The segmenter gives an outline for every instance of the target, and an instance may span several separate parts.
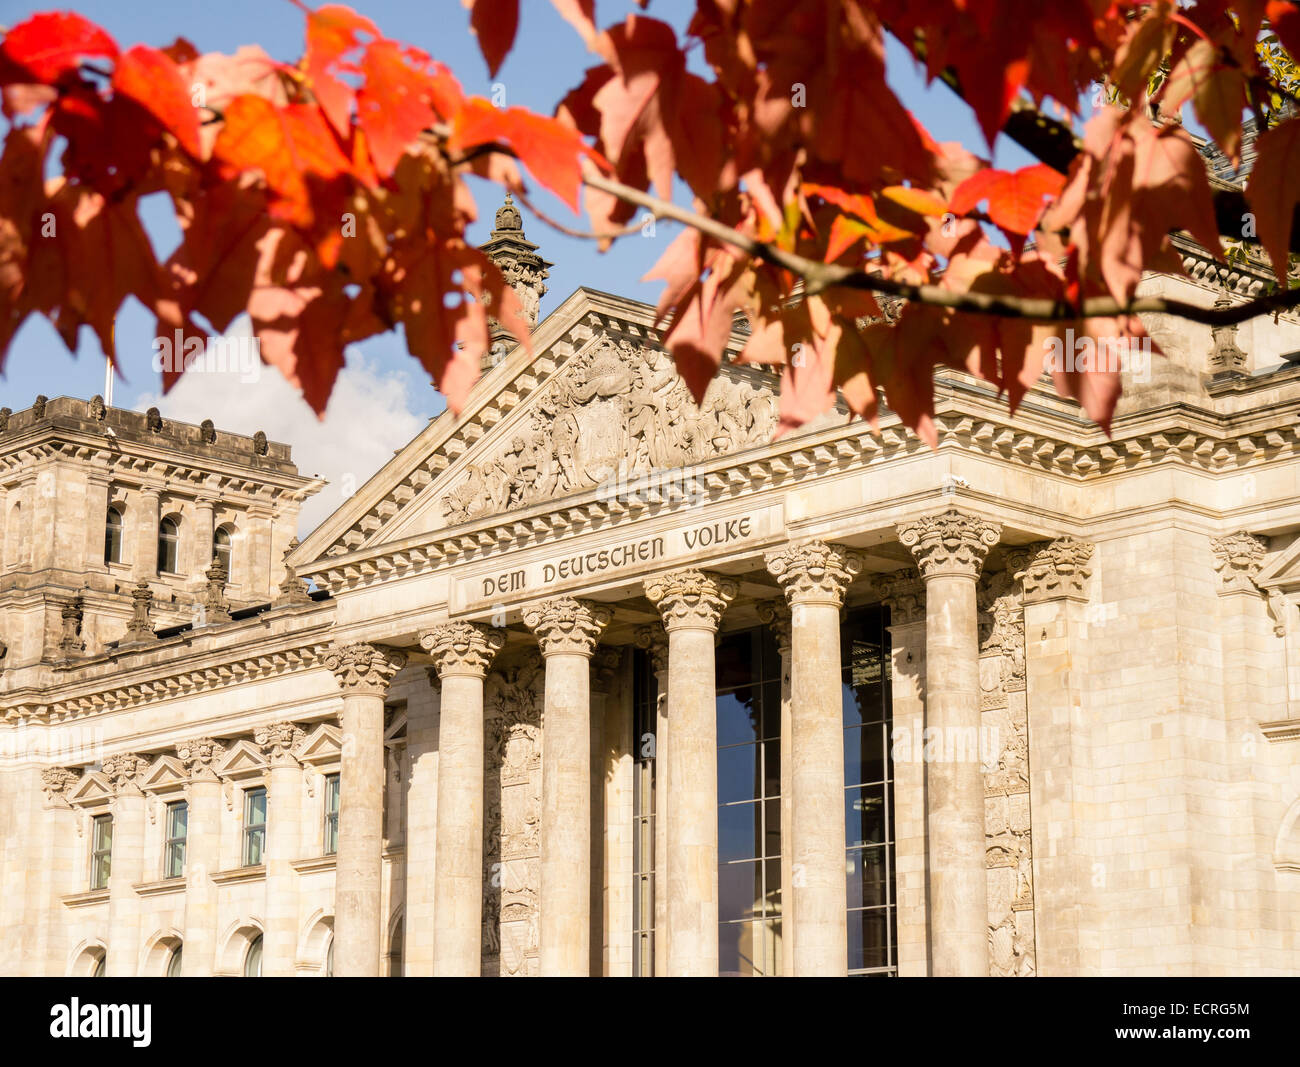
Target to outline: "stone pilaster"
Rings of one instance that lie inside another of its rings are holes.
[[[717,756],[715,639],[721,616],[739,590],[735,580],[697,570],[684,570],[646,581],[646,595],[660,612],[669,640],[668,699],[671,732],[663,791],[673,797],[667,811],[666,857],[671,879],[659,886],[666,896],[670,935],[666,973],[671,976],[716,976],[718,972]]]
[[[206,570],[213,561],[214,551],[214,518],[215,500],[212,496],[201,495],[195,499],[193,514],[193,528],[192,551],[189,570],[192,579],[200,582],[204,579]]]
[[[226,752],[224,745],[213,739],[205,737],[181,742],[176,749],[177,756],[186,767],[190,777],[187,789],[188,812],[185,873],[186,883],[182,976],[211,976],[215,971],[217,927],[217,888],[211,876],[220,869],[221,782],[214,766]]]
[[[324,660],[343,690],[339,834],[335,884],[334,973],[342,977],[379,976],[385,924],[381,909],[382,822],[385,769],[383,737],[385,695],[392,679],[405,663],[404,652],[360,643],[334,647]]]
[[[109,977],[131,977],[136,975],[140,956],[139,899],[133,886],[144,881],[146,801],[139,781],[149,762],[146,758],[131,753],[105,757],[102,770],[114,789],[111,810],[114,821],[109,888],[108,942],[106,972]]]
[[[1000,527],[952,509],[898,526],[901,543],[911,551],[926,588],[926,785],[929,879],[931,968],[934,975],[988,976],[987,886],[984,815],[984,785],[979,743],[981,720],[976,582],[987,553],[1000,537]]]
[[[305,736],[303,730],[292,722],[281,722],[254,730],[254,740],[267,756],[269,765],[268,812],[273,813],[269,820],[265,861],[266,908],[264,924],[263,975],[269,977],[290,977],[294,976],[298,928],[298,876],[291,863],[302,854],[302,788],[301,767],[292,750]]]
[[[157,577],[157,556],[160,519],[160,489],[147,485],[140,492],[136,500],[134,510],[135,518],[133,529],[132,573],[138,583]]]
[[[1084,777],[1087,772],[1086,713],[1085,705],[1088,656],[1086,601],[1094,545],[1066,538],[1032,546],[1015,573],[1022,586],[1024,604],[1030,798],[1035,834],[1033,873],[1035,908],[1035,966],[1040,976],[1085,974],[1082,939],[1085,890],[1091,878],[1091,859],[1083,852]]]
[[[537,637],[545,663],[545,690],[543,716],[540,936],[540,963],[542,976],[571,976],[591,974],[591,859],[592,855],[591,710],[589,663],[600,635],[613,616],[609,608],[592,602],[558,597],[524,609],[523,620]]]
[[[432,657],[441,685],[438,754],[436,844],[434,879],[434,923],[433,972],[435,976],[479,976],[481,967],[481,929],[483,898],[484,778],[484,679],[494,656],[505,644],[505,631],[463,621],[436,627],[420,635],[421,646]]]
[[[655,894],[654,905],[654,955],[656,976],[665,976],[669,954],[668,883],[667,813],[670,800],[667,794],[667,756],[669,739],[668,690],[669,640],[662,622],[637,628],[635,635],[637,646],[649,652],[652,669],[655,675],[657,695],[654,738],[655,780],[653,801],[655,814],[654,847]],[[634,747],[639,749],[643,739],[634,738]]]
[[[767,567],[782,586],[791,609],[790,755],[791,831],[792,885],[795,975],[845,975],[848,961],[846,904],[842,686],[839,614],[848,585],[862,569],[862,555],[843,546],[814,540],[777,548],[766,556]]]

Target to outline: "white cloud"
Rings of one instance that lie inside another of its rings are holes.
[[[298,530],[300,539],[313,530],[423,428],[441,397],[426,383],[398,371],[384,371],[373,361],[349,351],[347,365],[337,377],[324,420],[320,420],[275,368],[261,365],[259,379],[251,384],[239,373],[186,373],[168,395],[143,394],[134,406],[141,411],[156,405],[164,416],[195,424],[211,418],[218,429],[249,435],[262,429],[270,440],[289,444],[300,473],[323,477],[330,483],[302,507]],[[418,410],[412,399],[424,399],[425,412]],[[419,397],[415,390],[423,388],[428,397]]]

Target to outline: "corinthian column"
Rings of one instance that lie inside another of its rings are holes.
[[[212,876],[220,869],[221,781],[213,766],[225,752],[224,745],[210,738],[199,738],[177,744],[177,755],[189,772],[186,852],[185,861],[186,886],[182,964],[182,975],[188,977],[212,976],[215,967],[217,924],[217,891]]]
[[[983,773],[979,749],[981,720],[976,582],[989,548],[999,540],[1000,526],[951,510],[898,526],[900,541],[912,552],[926,589],[926,783],[932,974],[943,976],[988,976],[989,968]]]
[[[790,755],[791,823],[791,853],[793,906],[795,974],[799,976],[846,975],[848,963],[845,822],[844,747],[839,613],[847,586],[862,569],[862,555],[843,546],[814,540],[773,550],[766,557],[768,569],[779,580],[791,609]]]
[[[589,662],[600,634],[612,618],[612,610],[596,603],[559,597],[524,609],[523,621],[537,636],[545,663],[545,689],[543,719],[540,927],[540,971],[543,976],[583,976],[591,973],[591,722]]]
[[[671,936],[668,946],[668,976],[717,976],[718,970],[717,761],[715,637],[722,613],[737,593],[737,583],[724,577],[695,570],[686,570],[646,581],[646,594],[661,614],[669,640],[668,699],[671,739],[667,754],[667,772],[663,791],[672,795],[667,812],[667,855],[668,883],[661,887],[667,894],[667,918]]]
[[[339,830],[335,883],[334,974],[343,977],[379,976],[383,919],[381,912],[382,820],[385,771],[383,736],[384,698],[390,681],[406,662],[404,652],[365,644],[335,646],[325,659],[326,665],[335,675],[343,692]]]
[[[433,975],[438,976],[476,976],[480,974],[483,888],[484,782],[484,680],[491,661],[506,641],[503,631],[468,622],[452,622],[420,634],[421,645],[433,659],[441,686],[439,727],[434,885]]]
[[[134,754],[123,754],[104,758],[102,765],[103,772],[113,786],[114,797],[111,803],[113,830],[109,889],[109,911],[106,974],[110,977],[131,977],[136,975],[140,951],[139,911],[141,902],[133,886],[144,881],[145,859],[145,822],[147,801],[138,781],[148,765],[148,760]]]
[[[270,977],[293,977],[295,970],[298,924],[298,897],[297,874],[291,864],[301,853],[301,768],[292,750],[304,736],[304,731],[290,721],[255,729],[254,741],[267,754],[269,765],[269,809],[273,814],[267,839],[265,885],[266,891],[263,975]]]

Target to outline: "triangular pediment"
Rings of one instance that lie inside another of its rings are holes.
[[[328,560],[537,506],[563,502],[565,497],[655,477],[653,472],[688,467],[726,453],[767,445],[776,426],[779,407],[770,370],[727,362],[698,409],[659,340],[652,306],[580,288],[534,331],[532,355],[518,345],[479,381],[459,419],[445,411],[302,544],[289,560],[303,574],[324,565]],[[739,351],[747,338],[740,332],[733,333],[731,351]]]
[[[149,766],[140,783],[142,789],[146,792],[156,793],[171,792],[183,788],[189,779],[183,763],[175,757],[167,755],[161,755]]]
[[[248,740],[244,739],[238,741],[229,748],[216,768],[218,776],[235,779],[258,776],[264,772],[267,767],[267,762],[262,752]]]
[[[314,766],[336,763],[341,759],[342,737],[340,729],[332,724],[322,723],[304,737],[295,750],[295,754],[301,763]]]
[[[1263,565],[1255,579],[1255,583],[1262,589],[1287,589],[1300,586],[1300,537],[1293,544],[1279,553],[1274,558]]]
[[[89,771],[82,776],[75,786],[66,796],[68,803],[74,805],[92,805],[109,801],[113,795],[112,787],[108,780],[100,771]]]

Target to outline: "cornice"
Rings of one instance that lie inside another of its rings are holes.
[[[214,883],[218,885],[223,885],[264,881],[266,874],[266,869],[264,865],[248,867],[243,867],[215,873],[211,876]]]

